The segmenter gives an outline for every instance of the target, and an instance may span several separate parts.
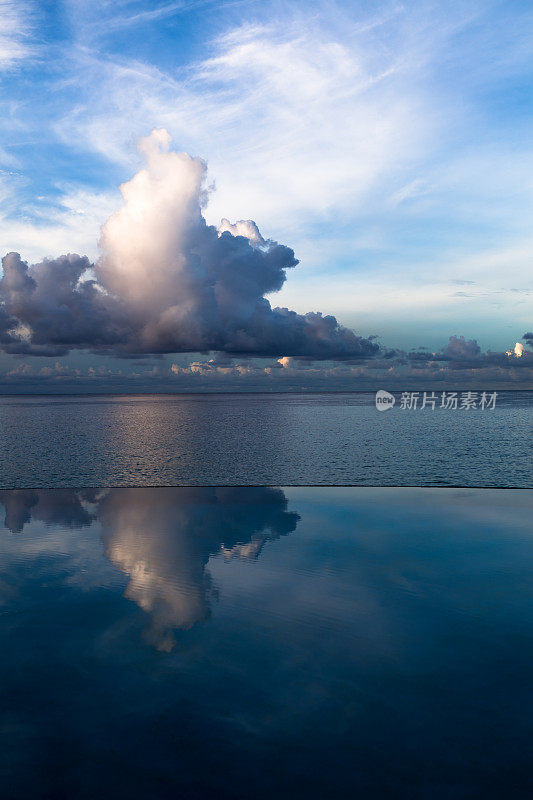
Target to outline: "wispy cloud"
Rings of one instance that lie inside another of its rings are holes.
[[[31,5],[23,0],[0,0],[0,70],[8,69],[23,59],[35,52],[31,40],[33,20]]]
[[[281,29],[278,25],[243,25],[212,42],[213,57],[192,64],[179,75],[161,71],[152,65],[108,59],[103,62],[86,53],[76,54],[78,67],[85,75],[86,100],[57,124],[57,133],[72,142],[73,138],[112,160],[131,164],[131,136],[144,134],[147,120],[167,128],[182,148],[207,155],[218,189],[209,209],[215,219],[223,207],[231,217],[243,217],[243,209],[278,230],[296,225],[306,217],[320,218],[350,203],[352,211],[385,172],[421,150],[430,122],[405,85],[400,92],[397,85],[405,71],[405,58],[393,51],[376,58],[371,42],[358,41],[357,32],[346,42],[312,18],[294,20]],[[92,103],[96,90],[100,99]]]

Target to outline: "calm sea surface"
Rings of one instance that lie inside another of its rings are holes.
[[[533,392],[499,392],[495,410],[416,409],[411,411],[400,408],[400,392],[395,407],[383,413],[376,410],[373,394],[263,394],[34,397],[4,397],[0,399],[0,484],[1,488],[123,485],[296,485],[315,484],[481,486],[533,487]]]
[[[530,798],[533,794],[533,734],[531,665],[533,654],[533,492],[529,490],[344,488],[189,488],[2,491],[0,543],[0,797],[12,800],[35,798],[158,800],[169,798],[405,798]],[[78,426],[98,404],[93,402],[72,413]],[[163,403],[168,422],[184,404]],[[277,414],[280,428],[291,404],[284,403]],[[251,400],[241,401],[249,415]]]

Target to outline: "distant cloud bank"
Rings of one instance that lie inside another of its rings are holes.
[[[351,391],[359,389],[484,389],[533,389],[533,353],[529,350],[516,348],[507,352],[483,352],[477,342],[460,336],[451,336],[446,346],[434,353],[422,348],[416,351],[382,350],[372,359],[318,360],[285,356],[280,358],[258,357],[233,357],[224,353],[175,355],[150,359],[131,359],[117,364],[101,363],[83,367],[64,359],[22,359],[0,374],[0,388],[5,393],[30,392],[106,392],[169,391],[173,392],[268,391]]]

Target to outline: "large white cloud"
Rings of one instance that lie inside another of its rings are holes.
[[[139,145],[147,166],[121,187],[124,204],[104,224],[100,243],[101,257],[93,267],[87,258],[70,254],[29,266],[14,252],[3,259],[4,275],[0,282],[2,342],[8,352],[56,355],[77,347],[124,354],[199,351],[211,350],[254,355],[285,355],[314,358],[362,358],[376,354],[379,346],[339,325],[334,317],[314,312],[302,315],[284,308],[272,308],[266,295],[279,290],[287,277],[285,271],[298,263],[291,248],[263,238],[252,221],[240,221],[233,225],[224,218],[220,230],[207,224],[202,212],[206,199],[206,162],[170,149],[170,135],[163,128],[142,139]],[[95,277],[87,277],[92,266]]]

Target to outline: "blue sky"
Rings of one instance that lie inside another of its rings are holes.
[[[204,215],[217,226],[222,218],[256,220],[263,235],[292,247],[300,261],[274,302],[302,312],[317,310],[331,314],[363,336],[378,335],[382,344],[403,348],[441,348],[452,334],[477,339],[483,349],[505,350],[532,327],[531,231],[532,193],[531,52],[533,9],[530,2],[246,2],[143,2],[131,1],[5,2],[0,2],[1,149],[0,158],[1,237],[3,253],[14,249],[30,262],[72,251],[98,258],[99,228],[122,201],[117,187],[142,167],[135,143],[153,128],[166,128],[176,148],[206,159],[213,189]]]

